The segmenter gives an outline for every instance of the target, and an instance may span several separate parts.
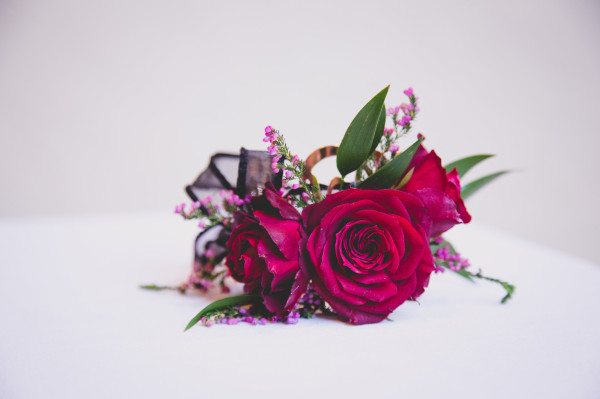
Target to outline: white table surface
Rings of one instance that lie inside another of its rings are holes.
[[[183,334],[184,325],[209,301],[203,296],[139,290],[140,283],[176,284],[184,279],[190,268],[195,227],[167,213],[163,215],[115,215],[34,220],[16,219],[0,221],[0,398],[173,398],[191,395],[197,397],[343,397],[482,398],[600,398],[600,267],[583,260],[476,224],[458,227],[449,236],[461,252],[488,275],[504,278],[518,287],[513,300],[505,305],[498,304],[504,290],[495,284],[480,282],[475,285],[451,273],[433,275],[431,285],[418,303],[406,303],[392,314],[393,321],[357,327],[325,319],[300,320],[299,325],[235,326],[196,327]]]

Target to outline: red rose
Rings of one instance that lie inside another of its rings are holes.
[[[306,207],[303,212],[305,232],[301,267],[312,278],[314,288],[333,309],[338,314],[354,324],[376,323],[382,320],[406,300],[420,295],[427,284],[433,268],[433,261],[424,229],[416,222],[423,217],[424,205],[416,196],[394,190],[371,190],[349,189],[328,196],[321,202]]]
[[[269,311],[281,316],[286,314],[294,307],[302,293],[306,290],[308,282],[304,274],[299,268],[299,242],[302,230],[301,217],[297,210],[276,193],[272,187],[268,187],[261,196],[253,199],[252,204],[254,210],[252,214],[235,212],[231,235],[227,243],[227,254],[226,265],[234,279],[244,283],[244,292],[259,294],[263,297],[265,306]]]
[[[426,214],[422,224],[428,233],[428,237],[437,237],[458,223],[470,223],[471,217],[467,211],[460,193],[461,189],[459,176],[455,168],[449,173],[443,168],[440,157],[434,151],[428,152],[421,145],[408,167],[407,172],[414,167],[414,171],[407,184],[403,186],[401,190],[415,195],[420,198],[426,208]]]

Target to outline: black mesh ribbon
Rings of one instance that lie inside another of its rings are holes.
[[[267,182],[271,182],[278,190],[282,186],[282,172],[274,173],[271,166],[273,157],[266,151],[254,151],[241,148],[239,155],[219,153],[212,156],[208,166],[196,179],[191,185],[186,186],[185,190],[193,201],[199,201],[207,196],[216,197],[223,190],[231,190],[242,199],[247,195],[258,195]],[[201,267],[207,263],[208,259],[204,253],[210,249],[213,254],[214,263],[218,263],[224,259],[226,255],[225,245],[230,234],[230,229],[222,225],[217,225],[200,233],[197,237],[195,243],[195,260]],[[201,211],[206,213],[207,209],[201,206]]]

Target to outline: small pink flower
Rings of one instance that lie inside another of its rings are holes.
[[[404,90],[404,94],[409,97],[413,96],[413,88],[411,87],[407,88],[409,89]]]
[[[411,118],[409,115],[405,115],[398,121],[398,125],[402,126],[406,126],[406,125],[410,124],[411,120]]]
[[[399,146],[397,145],[394,145],[390,146],[390,152],[394,154],[398,152],[399,150]]]
[[[272,129],[273,130],[271,126],[267,126],[265,129],[265,133],[267,134],[271,133]]]
[[[208,249],[204,254],[207,258],[211,258],[215,257],[216,254],[215,253],[213,249]]]

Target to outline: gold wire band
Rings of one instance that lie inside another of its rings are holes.
[[[318,149],[312,152],[307,158],[305,162],[305,171],[303,177],[304,178],[312,183],[316,180],[312,174],[312,170],[315,165],[323,159],[328,157],[337,155],[338,146],[326,146]],[[344,182],[340,177],[334,177],[329,184],[327,191],[327,194],[330,194],[335,187]],[[375,160],[378,161],[383,157],[383,154],[378,151],[375,151]]]
[[[303,176],[305,180],[313,181],[312,169],[318,162],[325,158],[336,155],[338,147],[336,146],[326,146],[318,149],[312,152],[307,158],[305,162],[305,171]]]

